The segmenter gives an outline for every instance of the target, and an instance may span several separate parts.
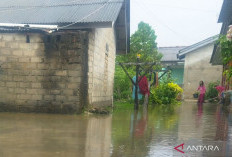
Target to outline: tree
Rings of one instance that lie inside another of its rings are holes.
[[[128,61],[130,61],[134,62],[136,59],[136,54],[141,54],[140,62],[147,61],[159,61],[162,57],[162,55],[158,53],[157,49],[157,45],[156,41],[157,35],[156,37],[155,32],[149,24],[142,22],[141,21],[138,25],[138,29],[131,37],[130,49],[130,53],[126,56],[128,59]]]
[[[131,36],[130,51],[130,53],[126,55],[119,55],[116,57],[116,61],[119,62],[136,62],[137,53],[140,53],[141,55],[140,61],[143,62],[155,62],[159,61],[162,57],[162,55],[158,53],[157,48],[157,43],[155,42],[156,38],[155,32],[148,23],[140,22],[138,26],[138,30]],[[116,65],[115,77],[114,96],[115,99],[125,99],[131,97],[131,82],[122,69],[119,65]],[[133,67],[127,67],[130,74],[131,75],[135,75],[135,66]],[[159,69],[159,65],[154,68]]]

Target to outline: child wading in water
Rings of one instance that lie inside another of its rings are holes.
[[[206,90],[204,84],[204,82],[202,81],[200,81],[199,86],[197,90],[200,91],[200,94],[198,98],[198,103],[203,103],[204,102],[204,98]]]

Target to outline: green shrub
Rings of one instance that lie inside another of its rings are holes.
[[[182,88],[180,87],[176,84],[172,82],[168,81],[162,81],[158,87],[152,87],[151,90],[150,102],[153,104],[166,104],[164,105],[171,104],[176,104],[177,102],[177,96],[183,92]]]
[[[217,82],[210,82],[207,87],[206,92],[206,98],[209,99],[216,98],[218,96],[218,92],[215,87],[219,85],[219,81],[215,81]]]

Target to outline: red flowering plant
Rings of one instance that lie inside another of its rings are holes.
[[[220,93],[224,91],[226,89],[224,88],[226,87],[220,86],[219,85],[215,87],[218,92]]]

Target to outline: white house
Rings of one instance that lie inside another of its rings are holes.
[[[192,98],[193,93],[197,90],[199,83],[200,80],[204,81],[206,88],[209,82],[213,82],[218,80],[221,81],[222,69],[222,65],[212,66],[210,63],[211,56],[213,51],[214,45],[218,38],[218,35],[211,37],[192,45],[185,48],[179,51],[178,58],[181,59],[185,58],[184,75],[184,97],[185,99]]]

